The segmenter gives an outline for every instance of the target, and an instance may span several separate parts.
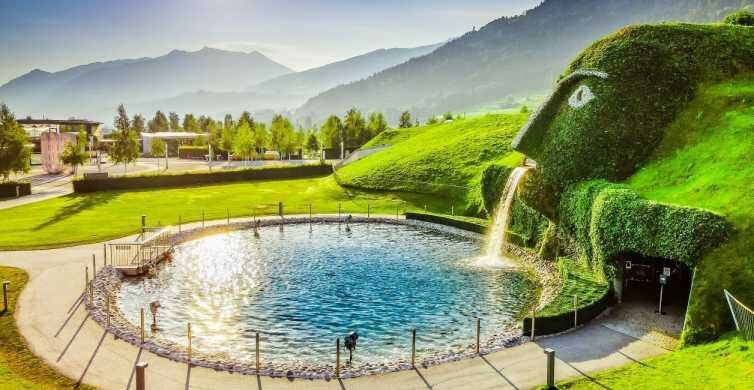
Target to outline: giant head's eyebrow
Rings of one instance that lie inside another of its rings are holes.
[[[524,136],[531,132],[535,132],[535,125],[550,117],[554,114],[552,106],[556,105],[564,98],[564,94],[576,83],[584,79],[595,77],[605,80],[609,78],[609,74],[605,72],[592,69],[578,69],[559,81],[552,93],[529,119],[516,136],[512,142],[512,147],[517,151],[523,140]],[[529,134],[530,137],[537,134]]]

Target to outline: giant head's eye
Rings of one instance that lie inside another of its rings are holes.
[[[568,100],[569,105],[574,108],[579,108],[585,105],[595,98],[594,94],[592,92],[589,87],[585,85],[580,85],[574,92]]]

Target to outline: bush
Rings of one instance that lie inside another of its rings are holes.
[[[302,178],[324,176],[332,173],[332,167],[328,165],[302,165],[294,166],[255,168],[241,170],[199,173],[189,173],[170,175],[129,176],[110,178],[73,180],[74,193],[84,193],[113,190],[122,190],[169,187],[181,187],[203,185],[239,181]]]
[[[754,26],[754,13],[746,10],[742,10],[733,13],[729,15],[724,19],[724,23],[726,24],[742,26]]]
[[[205,155],[207,155],[208,151],[208,147],[198,146],[183,145],[178,147],[178,157],[182,159],[197,159],[201,160],[205,159]]]
[[[31,183],[22,181],[23,182],[8,181],[10,182],[6,182],[0,183],[0,198],[22,196],[31,195]],[[18,189],[18,195],[17,192],[17,187]]]

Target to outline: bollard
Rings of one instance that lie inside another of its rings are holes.
[[[554,388],[555,384],[555,352],[552,348],[548,348],[543,351],[547,356],[547,388],[550,389]]]
[[[145,379],[145,370],[148,366],[148,363],[144,362],[140,362],[136,364],[136,390],[146,390]]]
[[[534,341],[535,339],[535,323],[536,313],[536,309],[535,307],[532,311],[531,331],[531,334],[530,341]]]
[[[178,225],[179,233],[181,233],[182,221],[181,215],[179,215],[178,220]]]
[[[575,329],[578,325],[578,297],[575,293],[573,297],[574,315],[574,327]]]
[[[4,281],[2,284],[3,290],[3,294],[4,308],[3,313],[4,313],[8,311],[8,287],[10,283],[10,281]]]
[[[451,215],[453,216],[455,215],[454,210],[454,205],[451,205]]]
[[[145,231],[146,225],[146,215],[141,215],[141,229],[142,235]]]
[[[335,374],[336,378],[340,378],[340,340],[338,337],[336,340],[336,359]]]
[[[92,254],[92,266],[93,280],[96,276],[96,261],[95,254]]]
[[[412,367],[415,367],[416,345],[416,329],[412,329],[412,344],[411,363]]]
[[[205,226],[205,212],[203,209],[202,214],[202,228],[206,227]]]
[[[278,203],[278,213],[281,218],[284,216],[284,208],[283,203],[284,202],[280,201]]]
[[[399,210],[400,206],[398,204],[396,207],[396,219],[399,219]]]
[[[190,321],[187,325],[187,362],[189,366],[191,365],[192,353],[192,334],[191,325]]]
[[[256,334],[255,354],[256,362],[256,369],[258,375],[260,371],[260,336],[258,332]]]
[[[226,208],[226,219],[228,226],[230,223],[229,218],[230,220],[229,208]]]
[[[103,244],[103,256],[105,267],[107,264],[107,248],[106,244]]]
[[[481,323],[481,319],[477,317],[476,326],[476,353],[479,354],[480,352],[480,343]]]
[[[370,218],[370,205],[368,202],[367,207],[367,218]]]
[[[143,344],[145,339],[144,314],[144,310],[142,307],[140,310],[140,336],[141,344]]]

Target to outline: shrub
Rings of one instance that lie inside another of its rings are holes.
[[[198,173],[189,173],[168,175],[127,176],[110,178],[73,180],[74,193],[85,193],[112,190],[121,190],[168,187],[181,187],[203,185],[239,181],[302,178],[323,176],[332,173],[332,166],[324,165],[310,165],[290,166],[257,168],[229,171]]]
[[[754,26],[754,12],[749,11],[745,10],[740,10],[729,15],[724,19],[724,23],[726,24],[742,26]]]
[[[19,182],[11,181],[0,183],[0,198],[11,197],[17,197],[17,188],[18,190],[18,196],[25,196],[31,194],[31,183],[23,181]]]
[[[179,158],[184,159],[204,159],[208,152],[208,148],[201,146],[183,145],[178,147],[178,154]]]

